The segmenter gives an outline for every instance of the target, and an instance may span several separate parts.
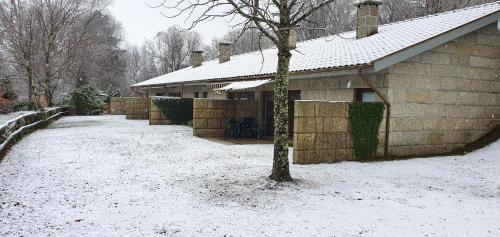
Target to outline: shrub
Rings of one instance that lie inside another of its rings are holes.
[[[14,112],[14,108],[15,102],[2,98],[0,98],[0,114],[6,114]]]
[[[383,103],[354,103],[350,105],[349,116],[351,124],[352,141],[355,155],[360,159],[367,159],[373,157],[376,153],[379,142],[378,137],[380,126],[383,119],[385,107]]]
[[[112,97],[120,97],[121,94],[119,90],[111,86],[109,86],[108,89],[107,89],[105,94],[106,94],[105,100],[104,102],[108,104],[110,103]]]
[[[5,99],[13,101],[17,99],[18,98],[17,94],[12,90],[10,89],[5,91],[2,97]]]
[[[179,125],[187,125],[193,118],[193,99],[188,98],[166,97],[153,97],[153,102],[159,109],[167,118],[169,120],[174,124]]]
[[[12,101],[14,101],[18,99],[18,97],[14,90],[12,86],[12,84],[9,80],[5,80],[0,83],[0,88],[2,88],[1,92],[2,91],[3,92],[1,96],[3,98]]]
[[[90,115],[95,111],[99,109],[102,104],[102,102],[100,98],[100,94],[98,89],[92,86],[84,86],[76,90],[71,93],[70,106],[74,107],[76,115]]]
[[[24,102],[19,102],[14,105],[14,110],[17,111],[26,111],[35,110],[36,108],[36,104],[34,102],[22,101]]]

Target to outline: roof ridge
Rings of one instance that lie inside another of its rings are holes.
[[[380,27],[387,26],[408,22],[434,17],[453,13],[465,11],[473,9],[485,7],[491,5],[500,4],[500,1],[496,1],[494,2],[493,2],[482,4],[472,6],[464,8],[461,8],[453,10],[423,16],[407,19],[388,23],[381,25],[380,26]],[[302,41],[298,42],[298,44],[312,41],[324,39],[330,37],[336,37],[334,36],[340,37],[337,35],[343,34],[347,34],[357,32],[354,30],[350,30],[352,31],[348,31],[340,32],[324,36],[312,39]]]
[[[482,4],[472,6],[464,8],[460,8],[443,12],[433,14],[417,17],[389,23],[381,25],[382,26],[386,26],[400,23],[405,22],[413,21],[427,18],[454,13],[459,12],[465,11],[473,9],[485,7],[491,5],[500,4],[500,1],[496,1],[494,2],[493,2]]]
[[[494,2],[486,3],[463,8],[437,13],[413,18],[380,25],[380,27],[393,25],[402,23],[407,22],[429,18],[453,13],[465,11],[473,9],[485,7],[491,5],[500,4],[500,1],[496,1]],[[338,35],[350,34],[348,33],[354,33],[355,31],[356,30],[351,30],[349,31],[345,31],[332,34],[312,39],[297,42],[297,44],[301,44],[313,41],[321,40],[325,40],[325,38],[333,37],[337,37],[344,38],[344,37]],[[252,51],[248,52],[232,56],[235,57],[242,56],[250,54],[255,53],[261,52],[261,51]],[[262,50],[262,52],[267,50],[276,48],[277,47],[273,46]],[[207,62],[213,61],[217,60],[215,59]],[[355,41],[355,38],[351,39]]]

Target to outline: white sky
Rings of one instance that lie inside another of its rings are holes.
[[[150,39],[154,37],[158,31],[164,30],[173,25],[178,25],[182,27],[186,27],[189,25],[185,21],[185,17],[179,17],[175,19],[171,19],[165,18],[160,12],[163,10],[150,8],[146,3],[147,1],[150,5],[154,5],[160,2],[162,0],[114,0],[114,2],[109,9],[116,19],[117,21],[121,22],[124,30],[125,39],[131,44],[139,46],[143,44],[146,38]],[[209,45],[213,37],[222,37],[226,32],[230,30],[230,24],[223,19],[216,19],[216,20],[198,25],[195,30],[203,36],[204,43]]]

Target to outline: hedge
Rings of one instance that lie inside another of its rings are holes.
[[[192,121],[193,117],[193,99],[189,98],[167,97],[155,97],[152,101],[159,109],[165,116],[166,118],[176,125],[187,125]]]
[[[383,103],[371,103],[359,102],[351,104],[349,111],[349,117],[351,124],[351,132],[354,151],[357,158],[364,159],[372,158],[376,153],[379,142],[378,138],[380,126],[384,116],[385,107]]]

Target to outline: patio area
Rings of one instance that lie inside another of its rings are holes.
[[[466,156],[373,163],[346,162],[335,164],[301,166],[291,165],[292,176],[297,180],[293,183],[279,184],[267,179],[272,167],[273,146],[269,144],[229,145],[195,137],[191,128],[183,126],[149,126],[147,121],[131,121],[122,116],[102,116],[98,117],[64,117],[47,128],[35,132],[15,145],[0,164],[0,236],[78,236],[84,233],[89,236],[115,235],[120,236],[489,236],[500,236],[500,179],[498,179],[500,142]]]

